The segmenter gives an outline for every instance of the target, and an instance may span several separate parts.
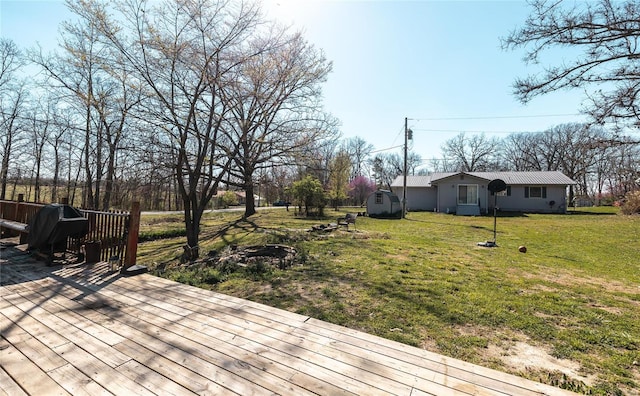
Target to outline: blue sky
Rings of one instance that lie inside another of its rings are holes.
[[[444,142],[461,132],[469,134],[485,132],[487,136],[505,137],[508,132],[541,131],[560,123],[587,120],[579,114],[583,95],[581,91],[561,92],[535,99],[526,106],[518,103],[511,93],[514,78],[541,71],[539,67],[526,66],[522,61],[523,52],[501,51],[499,38],[523,23],[529,12],[526,1],[392,1],[264,0],[264,8],[270,16],[303,31],[310,42],[324,50],[334,69],[324,87],[325,108],[342,121],[341,131],[345,137],[358,136],[373,144],[378,151],[403,144],[404,117],[409,117],[409,127],[415,132],[411,148],[426,160],[442,157],[439,150]],[[29,47],[38,42],[45,48],[56,46],[58,23],[70,17],[62,0],[0,0],[0,31],[3,36],[12,38],[20,47]],[[544,63],[557,64],[572,54],[567,50],[554,52],[541,59]],[[401,152],[397,148],[386,152]]]

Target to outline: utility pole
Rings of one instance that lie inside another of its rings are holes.
[[[409,134],[408,125],[408,119],[409,118],[405,117],[404,144],[404,152],[403,187],[402,211],[402,218],[406,218],[407,194],[407,167],[408,145],[408,132]]]

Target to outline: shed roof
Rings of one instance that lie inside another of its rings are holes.
[[[496,179],[500,179],[509,185],[573,185],[577,183],[559,171],[540,171],[522,172],[511,171],[507,172],[451,172],[433,173],[427,176],[407,176],[407,187],[430,187],[445,179],[462,174],[466,174],[475,177],[489,181]],[[403,176],[398,176],[391,185],[393,187],[403,187]]]

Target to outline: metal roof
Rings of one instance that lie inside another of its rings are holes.
[[[422,176],[407,176],[407,187],[431,187],[431,181],[432,175],[424,175]],[[403,183],[404,183],[402,175],[396,177],[396,179],[391,183],[391,187],[403,187]]]
[[[468,175],[489,181],[496,179],[501,179],[508,185],[575,185],[577,183],[559,171],[528,171],[526,172],[511,171],[507,172],[453,172],[433,173],[427,176],[407,176],[407,187],[430,187],[437,184],[438,181],[462,174]],[[391,185],[393,187],[403,187],[403,176],[398,176]]]

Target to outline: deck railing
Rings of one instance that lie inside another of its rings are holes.
[[[24,201],[10,201],[0,200],[0,218],[7,220],[10,220],[22,223],[28,224],[30,219],[39,211],[43,204],[23,202]]]
[[[136,264],[138,238],[140,217],[140,207],[139,202],[133,202],[130,211],[110,211],[106,212],[93,210],[79,209],[82,214],[88,219],[89,231],[81,242],[86,247],[91,246],[100,248],[99,256],[100,261],[106,261],[113,257],[117,256],[125,269]],[[28,224],[33,216],[46,204],[25,202],[20,195],[18,201],[0,200],[0,218]]]

